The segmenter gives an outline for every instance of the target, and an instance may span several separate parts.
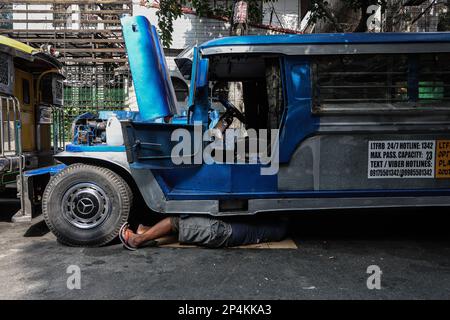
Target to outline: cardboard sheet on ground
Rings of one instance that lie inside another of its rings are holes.
[[[298,248],[294,241],[288,238],[282,241],[276,242],[270,242],[241,246],[230,248],[233,249],[296,249]],[[189,245],[181,244],[178,242],[176,237],[171,236],[169,237],[164,237],[156,240],[158,241],[160,247],[175,248],[201,248],[194,245]]]

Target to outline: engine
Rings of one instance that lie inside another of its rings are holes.
[[[92,145],[104,143],[106,142],[106,127],[107,121],[102,119],[91,113],[84,113],[75,119],[72,125],[72,130],[73,144],[84,145]]]

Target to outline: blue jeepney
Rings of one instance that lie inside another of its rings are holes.
[[[95,246],[105,244],[117,236],[120,226],[128,220],[133,199],[142,198],[151,211],[171,215],[201,214],[210,215],[251,215],[262,212],[295,212],[320,209],[437,206],[449,206],[450,199],[450,33],[376,33],[245,36],[216,39],[193,48],[192,59],[181,58],[176,61],[181,73],[191,81],[187,111],[178,110],[164,56],[156,30],[144,17],[122,17],[123,31],[139,112],[119,112],[80,116],[74,123],[74,141],[55,157],[63,164],[52,177],[43,194],[42,207],[46,222],[61,242],[71,245]],[[120,122],[119,140],[108,144],[108,126],[112,125],[111,117]],[[235,149],[235,145],[250,146],[253,140],[258,141],[256,152]],[[226,154],[226,160],[214,159],[219,154]],[[232,127],[233,136],[228,139]]]

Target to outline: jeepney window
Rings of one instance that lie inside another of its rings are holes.
[[[228,100],[240,111],[244,114],[246,120],[245,129],[274,129],[279,128],[284,108],[283,88],[280,59],[276,56],[250,55],[246,56],[240,55],[226,55],[222,56],[214,56],[210,58],[210,78],[212,81],[210,96],[211,100],[211,107],[221,114],[226,111],[218,101],[218,97],[224,97]],[[238,121],[234,121],[231,127],[242,126]]]
[[[450,67],[448,54],[388,54],[324,56],[315,57],[311,65],[313,77],[313,111],[318,112],[334,111],[341,112],[350,111],[421,110],[432,110],[444,108],[450,108]]]
[[[22,92],[23,104],[30,104],[30,84],[28,80],[26,79],[22,79]]]
[[[226,128],[234,129],[232,139],[237,143],[242,140],[248,146],[254,133],[259,137],[258,152],[271,155],[271,130],[261,131],[261,129],[278,129],[281,124],[285,106],[283,84],[282,62],[279,56],[273,55],[249,54],[245,55],[239,54],[223,54],[209,57],[209,73],[210,89],[209,96],[211,104],[210,121],[210,127],[219,129],[224,135],[224,142],[227,134]],[[229,118],[230,104],[238,110],[240,115]],[[233,153],[237,161],[243,160],[238,153]],[[247,153],[244,159],[249,160],[251,155]],[[223,122],[227,125],[222,126]]]

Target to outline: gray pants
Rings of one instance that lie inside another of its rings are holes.
[[[231,225],[223,221],[207,216],[198,217],[194,216],[190,216],[186,217],[171,217],[172,230],[178,233],[178,239],[180,243],[193,244],[213,248],[226,246],[228,240],[232,233]]]

